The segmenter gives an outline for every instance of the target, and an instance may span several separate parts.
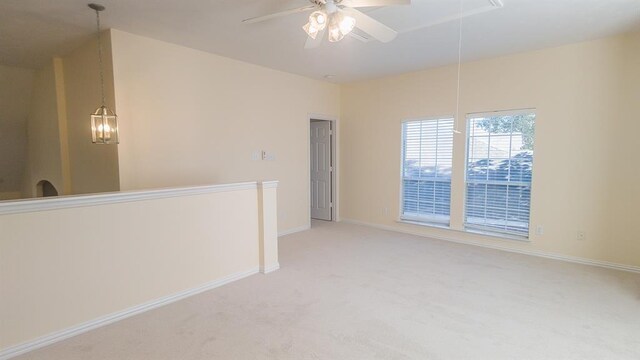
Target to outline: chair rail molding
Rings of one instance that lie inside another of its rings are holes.
[[[252,189],[257,189],[258,182],[244,182],[242,183],[220,184],[213,185],[186,187],[164,188],[156,189],[127,191],[95,194],[63,196],[41,199],[27,199],[12,201],[0,202],[0,215],[12,214],[89,206],[159,199],[184,196]],[[277,181],[265,182],[267,186],[273,187],[277,187]]]

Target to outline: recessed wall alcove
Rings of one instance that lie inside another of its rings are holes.
[[[45,197],[58,196],[58,192],[54,185],[50,182],[46,180],[41,180],[37,185],[37,197]]]

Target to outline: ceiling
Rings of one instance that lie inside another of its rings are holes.
[[[108,8],[102,15],[103,27],[117,29],[284,71],[321,79],[333,74],[330,80],[341,83],[412,71],[457,62],[460,2],[455,0],[413,0],[410,6],[365,9],[366,13],[401,33],[391,43],[365,42],[349,37],[338,43],[325,43],[318,49],[304,50],[306,35],[302,29],[308,15],[303,13],[254,24],[242,24],[242,19],[306,5],[308,0],[96,0]],[[463,60],[472,60],[593,39],[640,28],[640,0],[503,0],[505,7],[492,7],[488,0],[463,0]],[[92,36],[95,25],[95,16],[83,0],[0,0],[0,64],[34,68],[44,65],[53,55],[63,55],[77,47]]]

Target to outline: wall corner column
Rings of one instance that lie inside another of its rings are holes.
[[[53,61],[56,95],[57,112],[59,135],[61,171],[62,187],[60,195],[72,195],[71,173],[69,149],[69,141],[66,96],[64,74],[64,66],[63,59],[58,57],[54,57]]]
[[[258,196],[259,242],[259,264],[261,273],[266,274],[279,269],[278,254],[278,239],[277,216],[277,191],[278,181],[263,181],[258,183]]]

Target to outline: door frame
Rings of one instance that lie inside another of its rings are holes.
[[[306,119],[307,127],[306,125],[307,161],[307,172],[308,202],[307,211],[310,227],[311,221],[311,211],[310,207],[311,201],[311,189],[309,185],[311,181],[310,160],[311,155],[310,144],[310,128],[312,120],[316,120],[329,121],[332,133],[331,138],[331,162],[333,169],[331,177],[331,201],[333,205],[331,213],[331,221],[336,222],[340,221],[339,212],[339,178],[338,173],[340,168],[339,165],[339,118],[331,115],[314,113],[310,113]]]

